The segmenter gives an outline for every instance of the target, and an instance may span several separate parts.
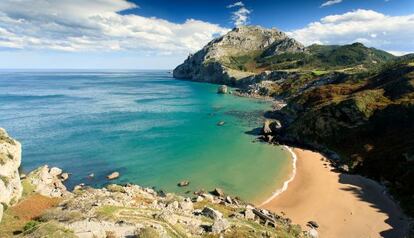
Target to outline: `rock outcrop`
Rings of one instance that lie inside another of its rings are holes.
[[[68,192],[65,186],[62,182],[66,179],[66,176],[60,168],[55,167],[49,168],[47,164],[35,170],[28,174],[26,180],[33,185],[35,191],[41,195],[48,197],[62,197],[68,193]]]
[[[6,206],[11,206],[18,202],[22,195],[23,189],[20,179],[19,172],[18,170],[20,166],[21,162],[21,144],[17,141],[10,137],[4,129],[0,128],[0,221],[1,221],[3,210]]]

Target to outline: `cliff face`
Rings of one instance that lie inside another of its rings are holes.
[[[18,170],[20,166],[21,162],[21,144],[17,141],[11,138],[4,129],[0,128],[0,204],[0,222],[2,217],[4,206],[8,206],[13,205],[19,200],[22,194],[23,189],[22,187]]]
[[[246,61],[261,55],[268,56],[280,54],[286,52],[303,52],[305,49],[303,45],[288,36],[282,32],[274,29],[266,29],[254,26],[243,26],[234,29],[225,35],[212,41],[199,51],[194,54],[189,56],[186,61],[175,69],[173,74],[175,78],[218,83],[234,84],[236,80],[246,77],[254,73],[244,70],[242,61]]]

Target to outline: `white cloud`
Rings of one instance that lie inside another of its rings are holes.
[[[360,9],[339,15],[333,15],[327,16],[316,22],[312,22],[304,28],[295,30],[287,33],[292,37],[307,45],[315,43],[322,44],[346,44],[358,41],[370,46],[391,51],[399,51],[414,52],[414,14],[401,16],[390,16],[371,10],[366,10]]]
[[[123,50],[153,52],[157,54],[184,53],[196,51],[218,34],[223,34],[229,30],[218,25],[193,19],[189,19],[181,24],[174,23],[154,17],[144,17],[132,14],[124,15],[120,14],[121,11],[139,7],[125,0],[61,0],[57,1],[39,0],[35,1],[31,0],[1,0],[0,5],[0,48],[34,49],[50,49],[64,51],[114,51]]]
[[[240,7],[244,7],[244,3],[240,1],[238,2],[237,2],[233,4],[228,5],[227,8]]]
[[[325,7],[341,3],[343,1],[341,0],[330,0],[328,1],[327,1],[320,5],[322,6],[319,7]]]
[[[232,12],[232,18],[234,25],[238,26],[247,24],[249,20],[249,16],[251,12],[251,10],[247,9],[244,4],[244,3],[240,1],[233,4],[227,6],[227,8],[238,8],[236,11]]]

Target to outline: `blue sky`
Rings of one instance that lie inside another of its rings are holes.
[[[325,44],[344,44],[358,41],[370,46],[380,48],[396,54],[414,52],[414,0],[292,0],[288,1],[274,0],[247,0],[243,1],[193,0],[87,0],[1,0],[0,5],[0,68],[58,68],[153,69],[157,68],[168,69],[172,68],[184,60],[187,55],[199,49],[215,36],[224,34],[236,25],[254,24],[270,28],[275,27],[286,32],[306,45],[314,43]]]

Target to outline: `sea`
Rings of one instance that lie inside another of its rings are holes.
[[[27,70],[2,70],[0,74],[0,127],[5,128],[10,135],[22,143],[22,161],[21,170],[26,173],[42,165],[56,166],[71,174],[66,184],[70,188],[80,183],[95,187],[101,187],[113,183],[123,184],[134,183],[142,186],[189,196],[195,191],[202,190],[209,191],[215,188],[221,188],[228,194],[239,197],[249,202],[259,204],[281,188],[292,172],[292,156],[283,146],[275,146],[256,141],[257,129],[262,126],[265,112],[271,109],[271,102],[235,96],[231,94],[222,95],[217,93],[217,85],[185,81],[175,80],[167,70],[111,71],[85,70],[81,71],[65,70],[43,70],[39,71]],[[118,179],[109,181],[105,176],[117,170],[121,175]],[[183,180],[187,180],[191,183],[186,187],[178,187],[177,183]],[[94,178],[88,177],[93,172]]]

